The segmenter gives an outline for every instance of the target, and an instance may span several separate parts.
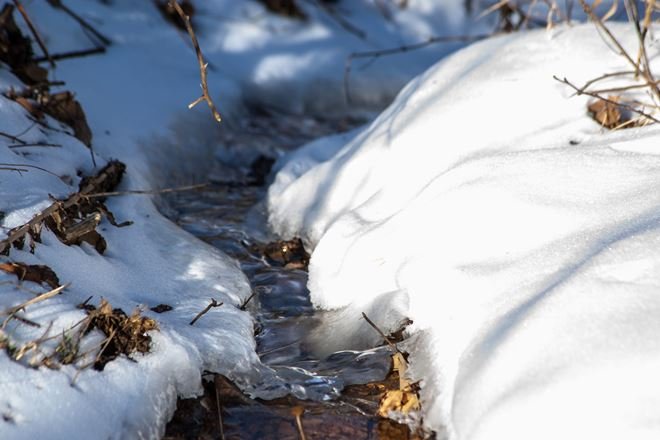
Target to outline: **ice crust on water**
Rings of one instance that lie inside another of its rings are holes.
[[[551,77],[565,77],[579,85],[604,73],[627,69],[626,61],[608,49],[592,24],[490,38],[448,57],[411,82],[375,122],[340,143],[336,137],[311,143],[278,165],[279,172],[269,190],[269,217],[272,228],[285,237],[301,235],[312,249],[309,286],[315,306],[338,311],[319,331],[324,335],[323,346],[354,348],[367,346],[379,337],[358,317],[364,311],[387,332],[396,329],[404,315],[414,321],[409,342],[411,377],[421,381],[425,424],[452,439],[656,438],[660,433],[660,382],[656,376],[660,357],[660,271],[660,193],[660,130],[654,126],[611,132],[601,129],[587,114],[587,97],[572,97],[572,90]],[[612,23],[611,27],[627,48],[637,47],[631,26]],[[318,157],[325,141],[330,155]],[[650,44],[653,60],[658,46]]]

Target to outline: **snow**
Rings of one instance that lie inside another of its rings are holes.
[[[113,41],[105,54],[59,61],[49,79],[67,83],[61,90],[71,90],[82,105],[93,133],[93,152],[69,134],[70,129],[47,116],[48,130],[32,122],[23,108],[4,96],[0,97],[0,130],[28,142],[58,144],[54,147],[6,148],[15,142],[0,136],[0,167],[27,168],[21,172],[0,170],[1,236],[50,205],[52,197],[64,198],[77,190],[81,175],[92,175],[111,158],[123,161],[128,168],[119,190],[157,188],[204,179],[214,156],[237,158],[218,145],[220,129],[239,127],[247,107],[277,108],[292,113],[370,111],[384,107],[410,78],[462,44],[435,45],[411,55],[395,56],[367,63],[355,61],[349,81],[352,103],[344,98],[344,66],[349,53],[420,42],[432,35],[477,32],[480,26],[468,26],[461,2],[418,1],[403,11],[389,5],[389,19],[370,1],[342,2],[340,12],[368,34],[363,40],[347,32],[331,16],[308,3],[303,6],[310,18],[302,23],[270,15],[257,1],[218,0],[198,3],[197,22],[200,44],[209,64],[209,87],[226,123],[217,128],[203,104],[189,112],[187,105],[199,96],[199,70],[187,36],[166,22],[151,2],[69,0],[65,4]],[[7,261],[49,265],[67,287],[61,295],[28,307],[23,316],[43,325],[37,329],[12,321],[1,334],[19,346],[42,336],[47,327],[51,335],[61,334],[86,315],[75,307],[91,296],[94,306],[104,299],[128,313],[137,308],[158,322],[160,331],[153,331],[151,353],[111,361],[102,372],[65,366],[58,370],[30,367],[10,360],[4,351],[0,355],[0,438],[27,439],[46,436],[54,438],[160,438],[179,398],[199,395],[203,370],[225,374],[252,396],[279,397],[291,388],[257,359],[251,316],[237,307],[250,295],[250,285],[236,263],[221,252],[193,238],[159,214],[156,197],[125,196],[108,199],[107,205],[119,222],[131,219],[133,225],[118,229],[103,219],[99,229],[109,246],[101,256],[90,245],[67,247],[46,229],[34,252],[14,249]],[[94,40],[67,15],[38,0],[22,1],[52,54],[94,48]],[[0,272],[0,311],[21,303],[48,289],[26,282],[17,285],[14,276]],[[0,70],[0,88],[4,93],[24,87],[4,66]],[[189,321],[213,299],[224,302],[190,327]],[[94,332],[83,339],[83,349],[91,349],[103,339]],[[158,315],[148,309],[164,302],[174,310]],[[43,342],[45,349],[55,349],[56,341]],[[29,34],[18,15],[15,21]],[[328,153],[319,151],[317,158],[325,159]]]
[[[373,123],[343,139],[335,137],[314,142],[281,161],[268,198],[270,226],[283,237],[300,235],[312,250],[309,284],[313,303],[320,308],[337,310],[311,338],[322,352],[353,342],[352,349],[373,345],[380,337],[359,317],[363,311],[386,332],[396,330],[406,316],[414,321],[405,347],[410,353],[411,378],[421,380],[424,423],[452,439],[657,438],[660,385],[655,372],[660,361],[658,279],[660,225],[658,129],[652,126],[612,132],[600,128],[586,113],[587,97],[572,97],[572,90],[552,78],[553,74],[579,85],[604,73],[628,69],[624,59],[610,51],[591,24],[491,38],[449,56],[409,83],[399,96]],[[635,47],[635,36],[629,25],[610,25],[628,48]],[[319,156],[325,145],[329,154]],[[651,58],[658,52],[654,42]]]
[[[199,96],[199,70],[187,36],[165,21],[151,2],[70,0],[65,3],[113,41],[106,54],[60,61],[49,79],[63,80],[82,105],[94,135],[93,148],[98,166],[118,158],[128,165],[120,189],[145,189],[203,180],[216,157],[242,167],[251,155],[225,142],[227,130],[242,133],[249,108],[294,114],[374,114],[399,96],[369,125],[312,142],[278,161],[267,200],[270,227],[282,237],[300,236],[313,251],[309,285],[315,306],[329,311],[308,338],[320,354],[378,345],[379,337],[360,317],[363,311],[385,331],[395,330],[408,318],[414,319],[403,348],[410,353],[410,378],[421,381],[424,424],[450,439],[657,438],[660,352],[657,288],[660,263],[658,128],[653,126],[610,132],[600,128],[586,114],[587,97],[576,97],[552,75],[580,84],[604,73],[628,68],[589,24],[489,38],[436,62],[465,44],[429,45],[425,50],[374,59],[353,59],[345,88],[346,63],[350,54],[422,42],[433,35],[479,34],[490,30],[489,20],[470,21],[461,1],[416,0],[400,10],[392,2],[340,1],[339,12],[365,37],[348,30],[312,2],[299,2],[309,19],[298,22],[270,14],[256,1],[215,0],[196,3],[195,21],[202,50],[209,62],[209,88],[226,122],[217,127],[203,103],[190,112],[186,106]],[[49,265],[68,286],[61,295],[27,308],[23,316],[44,326],[36,329],[13,321],[2,333],[19,345],[40,337],[49,323],[51,335],[61,333],[86,315],[75,306],[91,296],[95,306],[103,298],[128,313],[137,308],[158,322],[150,353],[111,361],[102,372],[92,370],[29,368],[0,353],[0,438],[159,438],[174,410],[176,398],[199,395],[203,370],[225,374],[252,396],[275,397],[292,391],[255,353],[252,316],[237,307],[251,294],[250,284],[234,260],[187,234],[160,214],[157,197],[122,195],[106,202],[118,221],[132,220],[132,226],[117,229],[104,219],[99,229],[109,245],[103,256],[88,245],[67,247],[46,229],[34,253],[14,249],[7,260]],[[0,170],[0,235],[30,219],[52,202],[76,191],[82,175],[95,174],[89,149],[69,134],[35,125],[21,106],[0,95],[0,130],[30,142],[56,144],[60,147],[6,148],[15,142],[0,135],[0,167],[27,169],[21,172]],[[22,0],[52,53],[89,49],[94,43],[68,16],[40,1]],[[0,311],[19,304],[48,289],[0,272]],[[1,66],[0,91],[21,90],[21,82]],[[611,24],[627,47],[635,48],[635,36],[627,26]],[[213,299],[224,302],[190,327],[189,321]],[[93,348],[103,338],[93,332],[83,340],[83,348]],[[164,302],[174,310],[159,315],[148,309]],[[49,126],[70,130],[48,117]]]

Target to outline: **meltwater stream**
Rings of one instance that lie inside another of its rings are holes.
[[[213,184],[203,190],[180,195],[171,201],[171,206],[178,212],[177,223],[185,229],[236,259],[251,282],[254,296],[246,308],[255,315],[257,325],[256,332],[257,350],[263,363],[271,368],[276,374],[256,392],[267,397],[270,380],[275,396],[280,392],[280,379],[290,394],[300,399],[331,400],[337,398],[344,386],[382,380],[390,370],[390,349],[385,346],[365,351],[341,351],[322,359],[316,357],[306,343],[306,336],[322,318],[322,312],[315,311],[309,299],[309,293],[306,287],[307,271],[295,268],[287,268],[263,255],[264,243],[260,243],[246,232],[245,219],[264,194],[263,188],[252,185]]]
[[[273,398],[281,396],[284,388],[288,395],[302,400],[319,402],[313,411],[336,414],[319,422],[325,438],[409,438],[405,436],[393,435],[387,421],[375,417],[379,398],[364,399],[361,395],[350,399],[340,395],[346,386],[382,381],[391,369],[391,352],[387,345],[364,351],[341,351],[322,358],[316,357],[305,338],[324,316],[310,304],[306,271],[299,268],[286,267],[264,256],[263,249],[268,237],[261,203],[266,192],[262,176],[251,175],[248,166],[243,172],[219,163],[207,178],[212,184],[200,190],[176,194],[167,199],[169,216],[184,229],[236,259],[251,282],[254,296],[246,307],[255,317],[257,350],[268,374],[261,377],[255,394],[267,399],[271,389]],[[336,121],[256,115],[250,119],[249,130],[230,130],[227,141],[247,151],[271,152],[274,156],[317,137],[354,126],[351,122],[338,125]],[[221,431],[224,423],[225,431],[220,438],[225,438],[228,423],[240,425],[235,438],[293,438],[298,437],[290,414],[285,412],[289,424],[283,432],[281,421],[269,424],[265,421],[271,415],[248,402],[248,409],[239,421],[226,420],[218,424]],[[216,422],[202,422],[201,410],[189,405],[185,411],[180,401],[179,410],[168,427],[167,438],[199,438],[206,429],[203,425]],[[217,406],[221,406],[216,376],[215,399]],[[328,424],[334,424],[335,436],[326,430]],[[207,407],[216,405],[206,403],[206,413],[214,413]],[[384,429],[391,434],[377,434]],[[225,417],[232,413],[224,408]],[[350,424],[359,427],[347,430]]]

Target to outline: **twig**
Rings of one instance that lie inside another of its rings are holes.
[[[27,172],[30,170],[17,168],[11,167],[1,167],[0,165],[0,170],[7,171],[14,171],[19,173],[20,174],[23,172]]]
[[[647,81],[649,87],[656,98],[660,99],[660,92],[654,79],[649,62],[644,40],[645,40],[645,32],[642,31],[639,21],[639,15],[636,4],[633,3],[629,0],[624,0],[624,4],[630,20],[634,26],[638,40],[639,46],[638,53],[637,70],[640,71],[639,66],[640,64],[644,66],[642,71]]]
[[[248,304],[256,294],[256,290],[251,293],[251,294],[241,305],[239,308],[241,310],[245,311]]]
[[[59,294],[66,288],[71,284],[67,283],[63,285],[42,294],[23,303],[13,307],[3,312],[3,314],[9,315],[2,324],[2,328],[5,328],[7,323],[13,318],[14,318],[16,313],[22,310],[31,305],[44,301],[53,297]]]
[[[211,309],[211,308],[218,307],[222,306],[224,304],[222,302],[218,303],[214,298],[211,298],[211,302],[200,312],[197,314],[189,324],[190,325],[192,326],[199,319]]]
[[[617,71],[619,72],[614,72],[606,74],[604,74],[598,77],[592,79],[586,82],[580,90],[580,92],[581,92],[585,90],[590,86],[599,81],[607,79],[613,77],[620,76],[631,75],[635,73],[634,71]]]
[[[25,324],[36,328],[40,328],[41,326],[40,324],[34,321],[32,321],[24,317],[15,314],[11,316],[13,317],[12,318]]]
[[[371,319],[363,312],[362,313],[363,317],[371,327],[375,329],[387,344],[395,351],[400,353],[400,351],[394,343],[389,340],[389,339]]]
[[[189,191],[204,188],[210,185],[210,183],[202,183],[204,184],[199,184],[177,187],[161,189],[151,190],[137,190],[119,191],[107,192],[95,193],[86,195],[87,198],[93,198],[115,196],[129,195],[152,194],[160,194],[176,192]]]
[[[103,45],[108,46],[112,44],[111,40],[103,35],[76,13],[68,7],[60,0],[47,0],[50,5],[55,8],[60,9],[63,11],[77,22],[78,22],[80,26],[94,35]]]
[[[641,34],[642,38],[642,41],[644,41],[651,24],[652,19],[653,11],[655,7],[655,0],[646,0],[646,6],[643,24],[642,25],[642,30]],[[638,52],[637,61],[638,65],[640,63],[642,56],[642,50],[644,47],[644,45],[641,45]]]
[[[95,48],[59,53],[51,55],[50,59],[55,60],[60,60],[72,58],[76,58],[83,57],[91,55],[102,54],[106,52],[106,47],[100,46]],[[32,60],[38,63],[42,62],[48,59],[43,57],[39,57]]]
[[[52,68],[56,67],[54,61],[50,55],[43,41],[35,27],[32,22],[32,21],[19,0],[13,0],[14,4],[19,11],[22,16],[40,48],[49,62]]]
[[[599,89],[591,92],[595,94],[611,93],[620,92],[648,87],[648,84],[635,84],[633,85],[601,89]],[[660,84],[660,80],[656,80],[654,84]]]
[[[51,147],[58,148],[62,146],[61,144],[43,143],[27,143],[23,144],[9,145],[8,148],[12,149],[30,147]]]
[[[431,45],[440,43],[457,42],[476,41],[490,37],[491,35],[483,34],[479,35],[433,36],[424,41],[409,45],[404,45],[392,48],[378,50],[358,52],[354,52],[348,55],[345,65],[343,81],[343,85],[346,102],[350,104],[351,100],[349,86],[350,72],[351,74],[353,60],[360,58],[371,58],[376,59],[384,56],[388,56],[418,50]]]
[[[183,21],[193,44],[199,65],[201,81],[202,96],[191,103],[188,107],[190,109],[202,101],[206,101],[216,122],[221,122],[221,117],[208,91],[207,76],[207,70],[208,64],[204,59],[195,34],[191,24],[189,16],[186,15],[176,0],[169,0],[170,6],[175,9]]]
[[[23,140],[16,136],[0,131],[0,136],[7,138],[15,142],[22,144],[26,144],[27,142]]]
[[[59,179],[61,179],[61,177],[55,173],[48,170],[44,168],[38,166],[26,164],[20,164],[4,163],[0,163],[0,166],[9,167],[22,167],[36,169],[45,172],[58,178]]]
[[[576,91],[576,95],[587,95],[611,104],[622,107],[628,110],[638,114],[656,123],[660,123],[660,121],[649,114],[632,106],[628,105],[624,103],[615,101],[604,97],[595,93],[586,91],[580,89],[565,78],[561,79],[554,75],[553,74],[553,78],[557,81],[563,83],[567,85]]]
[[[624,57],[635,70],[636,74],[641,73],[646,81],[651,91],[660,99],[660,90],[654,83],[654,79],[648,67],[648,59],[646,59],[644,64],[645,68],[641,71],[639,64],[634,61],[618,40],[604,23],[594,12],[591,6],[587,5],[586,0],[579,0],[582,7],[585,12],[595,24],[598,29],[602,31],[616,48],[619,54]],[[640,48],[645,54],[645,51],[643,39],[640,38]],[[636,20],[633,20],[639,37],[639,26]],[[624,2],[628,11],[628,3]]]
[[[84,364],[77,368],[76,373],[72,379],[70,385],[73,387],[76,383],[78,378],[82,372],[82,371],[95,364],[99,361],[104,351],[113,339],[116,334],[118,330],[116,328],[112,330],[110,335],[98,345],[93,347],[85,353],[79,354],[76,355],[72,363],[85,358],[90,353],[99,348],[94,360]]]
[[[301,417],[304,412],[304,408],[301,406],[294,406],[291,411],[292,415],[294,415],[296,422],[297,427],[300,437],[301,440],[306,440],[306,437],[303,428],[302,421],[302,417]]]

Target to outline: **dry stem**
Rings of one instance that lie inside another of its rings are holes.
[[[190,18],[184,12],[176,0],[169,0],[170,6],[175,9],[183,21],[190,37],[196,53],[200,71],[202,92],[202,96],[191,103],[188,107],[190,109],[202,101],[206,101],[216,122],[221,122],[221,117],[208,91],[207,76],[207,71],[208,63],[204,60],[197,38],[190,22]]]
[[[379,327],[363,312],[362,313],[363,317],[371,327],[375,329],[387,344],[395,351],[400,353],[400,352],[396,345],[390,341],[383,331],[381,331]]]
[[[8,316],[3,323],[2,328],[5,328],[7,323],[13,318],[16,313],[22,310],[31,305],[44,301],[53,297],[59,294],[66,288],[71,284],[67,283],[63,285],[42,294],[23,303],[13,307],[2,313],[8,315]]]
[[[211,298],[211,302],[200,312],[197,314],[189,324],[190,325],[192,326],[199,319],[208,312],[211,308],[223,306],[223,302],[218,303],[214,298]]]
[[[22,16],[40,48],[49,62],[51,67],[55,68],[55,63],[48,51],[40,35],[33,24],[32,21],[19,0],[13,0],[14,4],[19,11]]]
[[[162,189],[150,190],[134,190],[122,191],[104,192],[89,194],[85,196],[88,198],[94,198],[114,196],[130,195],[153,194],[160,194],[178,192],[189,191],[204,188],[210,185],[209,183],[202,183],[204,184],[199,184],[176,187]]]
[[[103,45],[108,46],[112,44],[111,40],[103,35],[76,13],[68,7],[60,0],[47,0],[50,5],[55,8],[60,9],[72,18],[77,22],[86,30],[94,35]]]
[[[611,104],[622,107],[630,111],[640,115],[656,123],[660,123],[660,121],[649,114],[643,111],[622,102],[617,102],[602,96],[596,93],[587,91],[577,87],[565,78],[561,79],[553,75],[553,78],[557,81],[563,83],[567,85],[576,91],[576,95],[587,95]]]

